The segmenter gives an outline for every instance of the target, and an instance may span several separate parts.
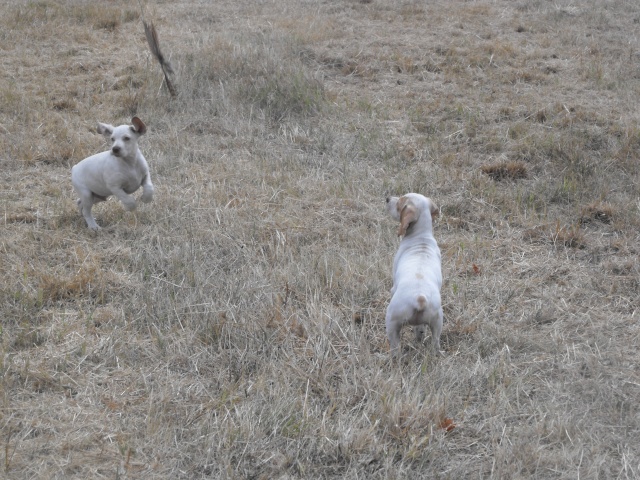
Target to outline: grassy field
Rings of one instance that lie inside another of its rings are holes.
[[[640,478],[640,4],[635,0],[513,0],[161,1],[6,0],[0,7],[0,479],[285,479],[530,478],[579,479]],[[442,209],[433,227],[442,252],[444,320],[442,359],[404,330],[402,361],[391,365],[384,326],[398,228],[384,210],[385,197],[412,191],[429,195]],[[150,128],[141,142],[156,189],[154,201],[130,214],[114,199],[93,208],[102,230],[93,235],[76,209],[69,168],[86,156],[107,149],[96,122],[124,124],[137,114]],[[142,20],[154,22],[163,52],[172,62],[177,96],[171,97],[146,43]]]

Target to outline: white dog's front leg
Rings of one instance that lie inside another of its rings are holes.
[[[154,188],[151,182],[149,175],[148,174],[142,184],[143,189],[143,193],[140,199],[142,202],[147,203],[151,202],[153,198]]]
[[[132,211],[136,209],[136,201],[134,196],[126,193],[122,188],[118,187],[111,187],[110,189],[113,194],[121,201],[126,211]]]

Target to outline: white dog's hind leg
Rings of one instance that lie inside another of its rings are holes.
[[[392,316],[388,309],[386,319],[386,332],[389,340],[391,356],[396,359],[399,357],[400,351],[400,332],[402,323],[393,320]]]
[[[92,215],[92,208],[93,204],[99,201],[104,201],[106,197],[95,197],[93,193],[82,185],[77,183],[74,177],[72,177],[74,190],[75,190],[79,197],[77,201],[77,205],[80,213],[84,218],[89,229],[96,231],[100,229]]]
[[[416,300],[416,304],[415,309],[413,313],[413,318],[414,322],[419,321],[419,318],[422,317],[427,306],[427,298],[423,295],[419,295]],[[422,341],[426,327],[422,322],[418,324],[414,323],[414,328],[413,328],[416,340],[420,343]]]
[[[443,323],[443,310],[441,306],[438,312],[438,316],[435,320],[430,323],[430,327],[432,334],[433,346],[437,355],[442,355],[440,348],[440,339]]]
[[[90,194],[89,196],[84,196],[79,199],[78,202],[79,209],[87,224],[88,228],[94,231],[100,230],[100,228],[97,224],[92,214],[93,199],[93,195]]]
[[[417,342],[422,342],[426,328],[425,325],[419,325],[413,327],[415,336]]]

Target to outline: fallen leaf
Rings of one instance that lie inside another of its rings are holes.
[[[455,428],[456,426],[455,424],[451,418],[445,417],[439,424],[439,428],[449,432]]]

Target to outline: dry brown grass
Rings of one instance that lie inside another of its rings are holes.
[[[480,170],[494,180],[499,180],[508,179],[515,180],[527,177],[527,168],[525,163],[520,161],[504,161],[482,166]]]
[[[145,2],[145,18],[155,24],[175,73],[176,98],[168,96],[161,71],[147,48],[139,5],[118,0],[97,5],[78,0],[8,1],[0,5],[0,163],[2,167],[0,249],[0,478],[46,478],[640,478],[639,284],[640,137],[639,4],[629,1],[550,2],[539,0],[396,2],[360,0],[313,4],[290,1]],[[445,322],[442,360],[406,337],[402,365],[390,366],[383,318],[389,295],[391,263],[397,244],[394,223],[383,213],[385,195],[416,191],[432,196],[443,209],[434,229],[443,254]],[[112,199],[94,210],[103,232],[92,236],[77,211],[68,173],[75,162],[104,148],[94,124],[127,122],[136,113],[150,126],[142,145],[157,186],[154,202],[131,215]]]

